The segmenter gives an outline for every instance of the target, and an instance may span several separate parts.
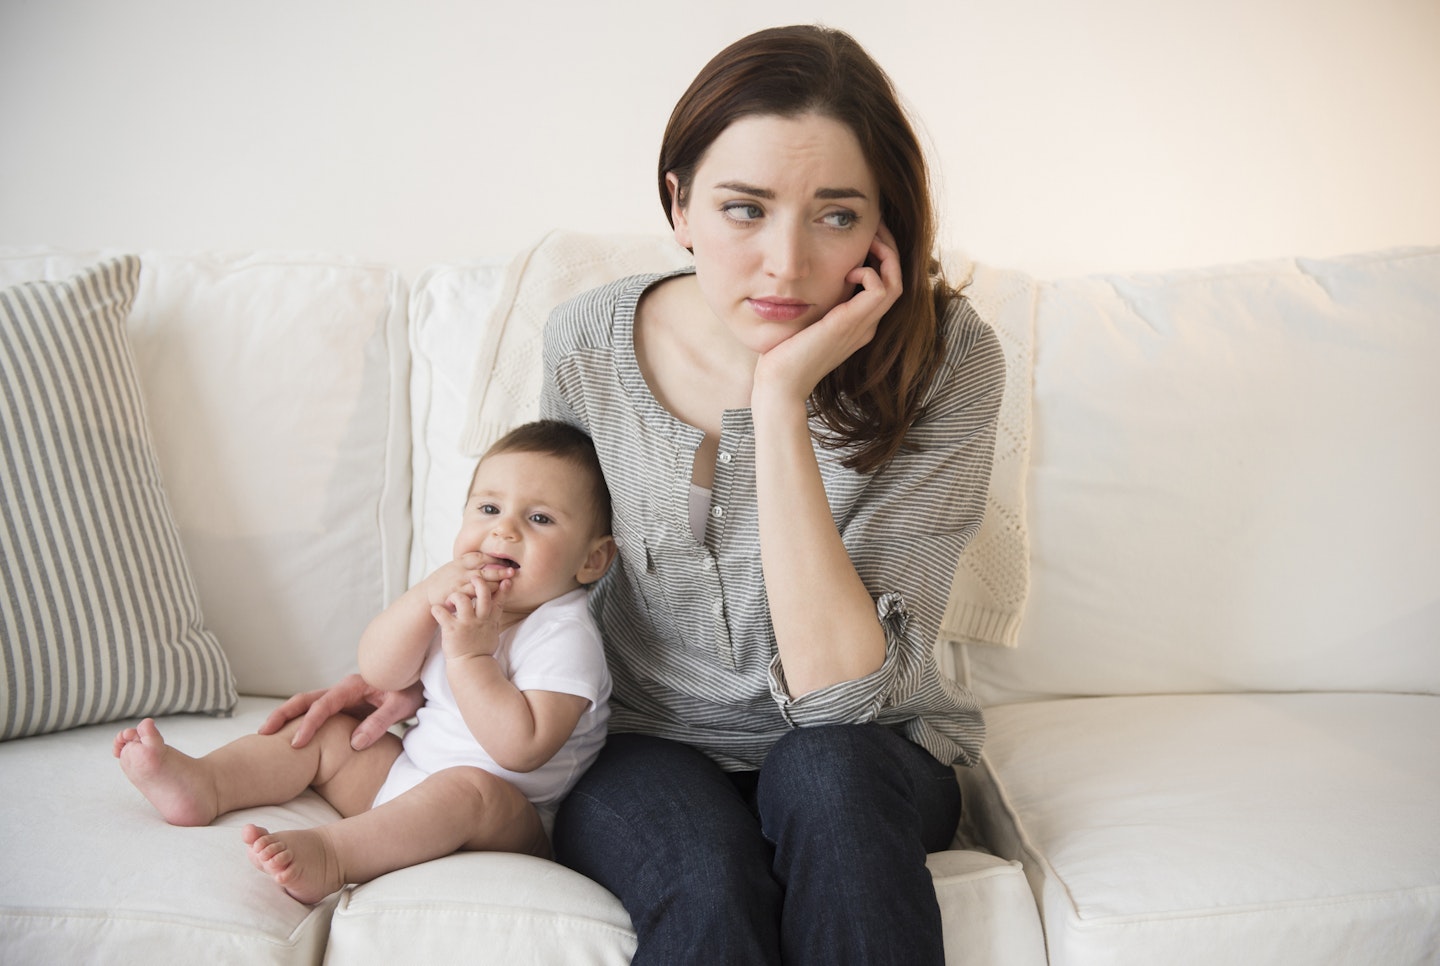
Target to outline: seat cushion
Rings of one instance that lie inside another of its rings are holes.
[[[207,828],[170,827],[126,779],[111,752],[117,724],[95,726],[0,743],[0,847],[8,874],[0,878],[0,963],[320,963],[335,899],[312,908],[292,899],[249,863],[239,830],[249,821],[273,828],[309,827],[338,817],[313,791],[288,804],[229,813]],[[166,740],[188,753],[203,753],[239,735],[254,731],[277,701],[242,697],[233,719],[181,714],[157,720]]]
[[[1305,693],[1111,697],[1007,705],[986,711],[991,733],[980,771],[967,777],[968,802],[980,833],[1003,854],[1022,860],[1041,909],[1052,966],[1214,963],[1393,964],[1431,962],[1440,942],[1440,747],[1440,696]]]
[[[482,948],[488,961],[517,966],[542,966],[553,963],[628,964],[637,943],[626,911],[614,896],[596,883],[555,863],[517,854],[460,854],[390,874],[344,893],[333,918],[326,962],[331,966],[386,966],[398,962],[461,962]],[[932,854],[928,861],[942,912],[948,966],[1045,966],[1044,945],[1034,904],[1018,864],[979,852],[958,850]]]

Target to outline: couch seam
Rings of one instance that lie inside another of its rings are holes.
[[[325,907],[321,905],[313,908],[284,939],[278,939],[251,928],[225,925],[178,914],[124,912],[119,914],[105,911],[68,909],[61,907],[26,909],[0,908],[0,920],[65,920],[110,921],[180,925],[200,931],[250,938],[267,945],[279,948],[295,948],[306,926],[316,920],[323,920],[327,931],[334,914],[325,915]]]

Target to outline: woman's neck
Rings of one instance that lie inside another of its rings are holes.
[[[694,275],[682,275],[661,283],[646,294],[637,308],[634,333],[636,355],[641,371],[657,400],[678,419],[717,435],[724,410],[749,408],[756,355],[735,340],[702,298]]]
[[[749,408],[756,356],[737,343],[701,297],[693,275],[681,275],[660,284],[645,294],[637,308],[634,329],[635,355],[643,376],[657,402],[679,420],[705,434],[696,452],[691,482],[707,488],[713,484],[714,468],[725,410]]]

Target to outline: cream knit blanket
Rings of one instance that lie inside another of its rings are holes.
[[[1028,465],[1035,282],[1024,274],[984,268],[957,254],[945,259],[948,277],[963,289],[978,314],[994,328],[1005,351],[1007,369],[987,511],[980,530],[960,560],[937,644],[949,642],[1015,646],[1028,588],[1028,538],[1024,516],[1025,476]],[[671,270],[691,263],[690,256],[667,236],[602,235],[554,231],[511,263],[500,297],[485,327],[475,362],[465,424],[460,442],[462,452],[476,457],[509,428],[537,416],[543,375],[543,327],[553,307],[579,293],[627,275]],[[954,676],[949,647],[939,648],[943,668]]]

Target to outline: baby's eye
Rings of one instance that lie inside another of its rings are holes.
[[[492,503],[481,503],[477,508],[480,513],[487,515],[494,515],[500,512],[498,507]]]
[[[529,518],[531,522],[542,526],[550,524],[554,522],[552,518],[545,514],[541,513],[532,513]]]
[[[746,202],[732,202],[722,206],[722,213],[728,218],[737,222],[745,222],[757,220],[764,216],[760,206]]]

